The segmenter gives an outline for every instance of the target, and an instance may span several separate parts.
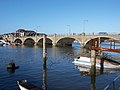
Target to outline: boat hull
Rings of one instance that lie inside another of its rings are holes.
[[[91,67],[91,62],[90,58],[86,57],[82,57],[78,58],[75,58],[73,62],[71,63],[74,63],[76,65],[81,65],[85,67]],[[120,69],[120,65],[115,65],[108,63],[104,63],[103,66],[104,64],[104,68],[109,69]],[[100,60],[96,62],[96,68],[101,68]]]
[[[42,90],[42,89],[28,82],[26,81],[28,80],[19,80],[21,81],[17,81],[18,87],[19,85],[20,90]]]

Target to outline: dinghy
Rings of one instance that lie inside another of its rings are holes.
[[[19,85],[20,90],[42,90],[42,89],[30,83],[26,80],[19,80],[18,82],[17,80],[18,87]]]

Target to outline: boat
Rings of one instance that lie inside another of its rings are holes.
[[[3,46],[4,44],[0,39],[0,46]]]
[[[12,62],[7,65],[7,69],[18,69],[19,67],[20,66],[16,66],[14,62]]]
[[[0,40],[0,46],[2,46],[11,45],[9,43],[3,40]]]
[[[90,57],[86,57],[82,56],[80,57],[74,58],[74,61],[71,63],[74,63],[76,65],[84,65],[84,67],[90,67],[91,65],[91,58]],[[104,68],[111,69],[120,69],[120,65],[116,65],[109,63],[104,62]],[[96,62],[96,68],[100,68],[101,67],[100,62],[101,61],[97,59]]]
[[[20,90],[42,90],[42,89],[30,83],[26,80],[19,80],[18,82],[17,80],[18,87],[19,85]]]

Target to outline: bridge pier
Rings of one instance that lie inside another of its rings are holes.
[[[85,44],[85,33],[82,33],[82,42],[80,43],[82,48],[84,48]]]
[[[37,46],[37,42],[36,43],[35,41],[34,46]]]
[[[56,43],[52,43],[52,46],[55,47],[56,47]]]
[[[80,47],[83,48],[84,48],[84,43],[80,43]]]
[[[52,44],[55,48],[57,44],[56,41],[56,34],[54,34],[54,42],[53,40]]]

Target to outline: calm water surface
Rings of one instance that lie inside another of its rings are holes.
[[[38,86],[42,87],[43,83],[43,63],[42,52],[42,48],[30,48],[22,47],[24,48],[18,47],[0,47],[0,90],[19,90],[18,86],[16,82],[17,80],[26,79],[32,83],[33,83]],[[80,49],[77,45],[76,47],[64,47],[66,48],[60,47],[53,47],[47,48],[47,66],[46,73],[47,71],[46,78],[47,90],[90,90],[91,88],[91,78],[88,74],[87,76],[81,74],[80,70],[76,68],[74,64],[72,62],[74,58],[75,57],[80,54]],[[96,90],[103,90],[104,87],[108,84],[112,82],[114,78],[120,74],[119,71],[113,71],[115,72],[99,75],[100,76],[96,76]],[[17,69],[13,72],[7,70],[6,68],[8,63],[12,61],[13,61],[17,64],[15,65],[19,65],[19,69]],[[120,81],[119,79],[119,83],[114,85],[119,85]]]

